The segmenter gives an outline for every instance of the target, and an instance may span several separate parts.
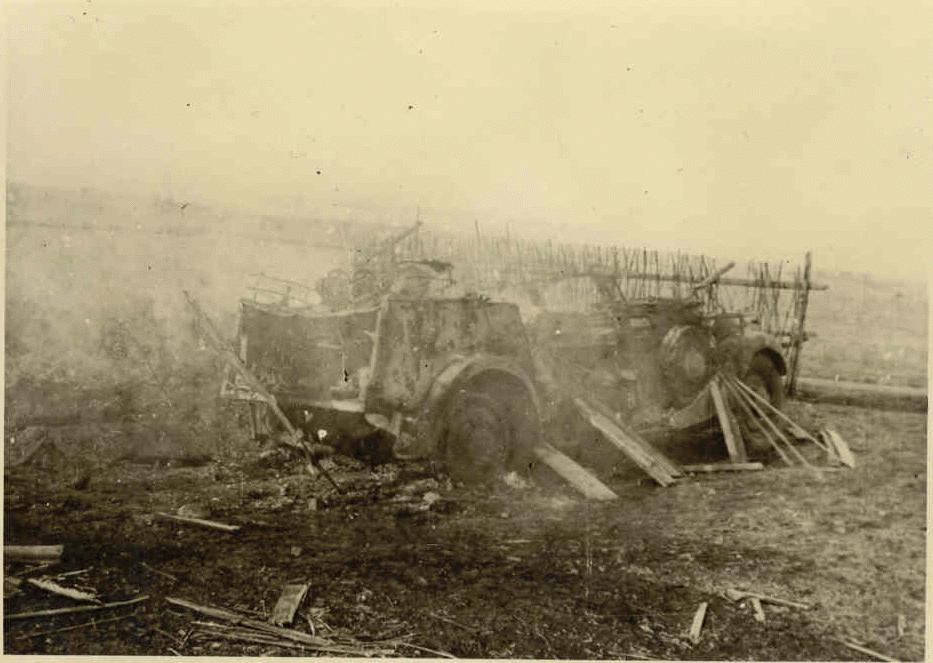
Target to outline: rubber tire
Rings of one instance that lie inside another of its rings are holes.
[[[779,410],[783,409],[785,398],[785,391],[783,378],[774,362],[764,354],[757,354],[752,359],[744,378],[743,382],[754,390],[759,391],[763,390],[767,392],[767,397],[772,406]]]
[[[474,391],[460,391],[454,395],[446,414],[446,430],[444,440],[444,458],[449,472],[454,479],[468,483],[484,483],[492,480],[505,469],[508,464],[511,446],[511,428],[507,407],[488,394]]]

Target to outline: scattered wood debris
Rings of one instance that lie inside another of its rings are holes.
[[[240,526],[226,524],[214,521],[198,518],[188,517],[161,512],[156,512],[155,515],[160,518],[193,525],[229,532],[235,532],[240,530]]]
[[[290,625],[293,621],[296,613],[307,593],[310,585],[306,583],[298,583],[296,584],[288,584],[283,588],[282,592],[273,609],[273,613],[270,622],[277,626],[283,626]]]
[[[351,636],[334,633],[324,637],[289,628],[279,627],[264,621],[250,618],[226,609],[209,606],[202,606],[183,599],[166,597],[166,601],[172,605],[193,611],[224,623],[196,622],[198,629],[208,629],[211,636],[246,642],[251,642],[295,649],[302,649],[330,654],[340,654],[359,657],[376,655],[385,656],[393,655],[397,646],[404,643],[398,640],[375,640],[361,641]]]
[[[133,599],[90,606],[81,606],[25,612],[12,614],[4,614],[4,620],[14,620],[52,616],[75,613],[96,611],[134,605],[148,600],[150,596],[142,596]]]
[[[4,562],[17,561],[33,562],[40,561],[59,561],[63,553],[64,549],[64,545],[34,545],[30,546],[14,545],[4,545]]]
[[[734,602],[754,598],[766,603],[805,610],[809,610],[812,606],[808,604],[769,596],[754,592],[750,592],[731,588],[725,590],[724,595],[726,598]]]
[[[695,644],[699,642],[701,637],[701,632],[703,627],[708,606],[708,602],[705,601],[700,603],[693,617],[692,623],[688,634],[691,641]]]
[[[762,605],[761,600],[757,597],[751,597],[748,599],[752,608],[755,621],[763,624],[766,620],[765,614]]]
[[[897,638],[900,638],[904,636],[906,632],[906,617],[902,614],[898,614],[896,621],[896,630]]]
[[[94,594],[63,586],[47,578],[41,578],[39,579],[31,578],[27,580],[30,585],[51,593],[79,601],[85,601],[95,603],[99,605],[103,603]]]

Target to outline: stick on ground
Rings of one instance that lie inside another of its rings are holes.
[[[100,604],[102,603],[95,595],[70,588],[62,586],[50,580],[29,578],[27,581],[30,585],[51,593],[78,601],[85,601]]]
[[[896,663],[898,659],[895,659],[867,648],[844,640],[840,640],[841,644],[853,650],[875,658],[878,660]]]
[[[115,602],[93,606],[82,606],[17,613],[8,615],[4,615],[4,620],[15,620],[75,613],[96,611],[132,605],[140,603],[148,600],[150,596],[143,596],[131,600]]]
[[[110,618],[98,620],[93,620],[78,624],[52,629],[48,629],[25,634],[17,636],[16,640],[29,639],[34,637],[91,627],[107,623],[119,621],[127,619],[133,616],[131,613]]]
[[[161,518],[218,530],[229,532],[235,532],[239,530],[240,526],[226,524],[208,520],[182,516],[161,512],[156,512],[155,515]]]

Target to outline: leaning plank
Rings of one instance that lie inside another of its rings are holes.
[[[64,545],[35,545],[31,546],[11,545],[6,545],[3,547],[4,557],[4,561],[27,561],[31,562],[40,561],[57,561],[61,558],[64,549]]]
[[[815,437],[811,435],[801,427],[788,416],[751,388],[736,378],[734,378],[735,382],[752,398],[778,418],[783,421],[791,435],[799,439],[809,440],[825,451],[827,450],[823,443]]]
[[[4,615],[4,620],[13,620],[42,617],[96,611],[132,605],[149,600],[149,596],[143,596],[134,599],[91,606],[82,606],[35,611],[18,613],[8,615]]]
[[[283,626],[291,624],[297,611],[305,597],[310,585],[306,583],[286,584],[281,594],[274,607],[271,622],[278,626]]]
[[[612,500],[617,498],[616,494],[595,477],[567,456],[546,443],[538,446],[534,449],[535,455],[562,478],[587,498],[598,500]]]
[[[734,420],[730,415],[717,377],[710,381],[709,388],[726,445],[731,461],[737,463],[747,461],[747,453],[744,444],[733,425]]]
[[[745,462],[743,463],[727,463],[705,464],[685,465],[681,467],[685,472],[692,473],[732,472],[733,471],[755,471],[763,469],[763,464],[759,462]]]
[[[181,516],[162,512],[157,512],[155,515],[161,518],[175,521],[204,527],[229,532],[235,532],[239,530],[241,526],[230,525],[213,521],[197,518]]]
[[[838,432],[833,429],[825,428],[826,437],[832,445],[841,462],[848,467],[855,468],[855,459],[848,445]]]
[[[50,580],[29,578],[27,582],[31,585],[48,592],[75,600],[82,601],[86,601],[101,604],[101,601],[93,594],[62,586]]]
[[[583,399],[575,398],[574,402],[581,414],[610,442],[625,454],[658,483],[665,487],[673,483],[674,479],[657,458],[652,458],[638,442],[634,440],[611,419],[594,408]]]
[[[621,425],[615,418],[611,409],[600,401],[591,397],[584,403],[606,417],[626,438],[631,444],[636,445],[642,454],[653,461],[673,478],[683,477],[684,473],[678,464],[669,458],[636,432]]]
[[[738,403],[749,421],[753,423],[786,465],[791,466],[793,465],[790,459],[774,438],[752,411],[739,389],[729,381],[727,379],[724,384],[735,402]]]
[[[694,616],[689,632],[689,638],[694,643],[699,643],[701,634],[708,606],[708,602],[701,602]]]

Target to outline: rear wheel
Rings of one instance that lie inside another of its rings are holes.
[[[783,378],[774,362],[764,354],[759,354],[754,356],[742,381],[778,409],[782,409],[784,404],[785,396]]]

